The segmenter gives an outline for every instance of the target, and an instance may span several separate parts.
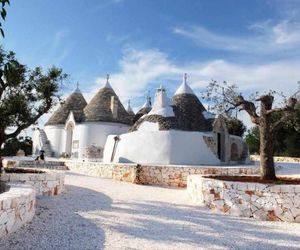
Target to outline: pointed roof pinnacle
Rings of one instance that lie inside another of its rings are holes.
[[[193,94],[194,96],[194,92],[193,91],[187,83],[187,75],[185,72],[183,76],[183,81],[179,88],[176,90],[175,95],[180,94]]]
[[[187,84],[187,73],[184,73],[183,80],[184,84]]]
[[[130,98],[128,101],[127,112],[129,113],[133,113],[133,111],[130,104]]]
[[[152,106],[151,102],[150,91],[148,91],[146,98],[146,100],[142,107],[140,108],[151,108]]]
[[[110,76],[108,73],[106,76],[106,82],[104,86],[106,88],[111,88],[112,90],[112,88],[109,82]]]
[[[80,93],[81,92],[79,88],[79,82],[76,83],[76,88],[75,92]]]

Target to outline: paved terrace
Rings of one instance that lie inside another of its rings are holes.
[[[69,172],[66,176],[66,192],[60,196],[38,198],[36,215],[32,222],[15,233],[0,239],[0,249],[73,249],[169,249],[299,249],[300,235],[300,224],[258,221],[219,214],[213,214],[204,208],[198,207],[192,204],[188,197],[185,189],[170,189],[152,186],[145,186],[86,176]]]

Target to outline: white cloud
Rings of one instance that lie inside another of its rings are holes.
[[[237,84],[240,90],[246,95],[258,91],[262,92],[270,90],[282,91],[288,95],[293,94],[297,89],[297,81],[300,80],[300,61],[283,60],[281,61],[253,65],[245,64],[237,64],[224,60],[218,59],[205,62],[194,62],[184,65],[177,64],[170,60],[166,54],[156,49],[143,50],[143,51],[131,49],[125,51],[123,56],[119,63],[120,71],[111,73],[111,84],[124,103],[130,98],[133,98],[133,104],[136,111],[138,107],[134,99],[141,96],[151,87],[152,89],[157,87],[162,83],[166,86],[169,91],[168,95],[172,96],[175,91],[174,80],[180,85],[182,74],[187,71],[189,77],[189,82],[196,93],[204,92],[208,83],[213,79],[220,82],[224,81]],[[105,82],[105,77],[99,77],[96,81],[96,85],[93,90],[85,95],[89,100]],[[172,79],[170,82],[165,79]]]
[[[281,22],[274,24],[270,21],[263,22],[254,24],[249,27],[250,34],[247,36],[230,36],[225,34],[213,32],[201,26],[175,27],[173,30],[174,33],[190,39],[200,46],[209,48],[239,52],[250,54],[256,53],[257,54],[267,54],[275,52],[299,51],[300,49],[299,45],[300,39],[300,23],[287,20],[282,20]]]
[[[110,82],[112,86],[125,105],[129,98],[133,98],[132,102],[135,112],[139,107],[143,99],[142,97],[150,87],[154,93],[154,88],[158,87],[162,82],[167,89],[170,97],[174,94],[175,90],[180,83],[184,72],[188,73],[188,80],[190,85],[198,94],[205,89],[211,78],[220,82],[224,81],[237,84],[240,90],[246,95],[257,91],[261,92],[271,90],[282,91],[288,95],[293,94],[297,88],[297,81],[300,80],[300,61],[280,61],[254,65],[244,64],[237,64],[224,60],[218,59],[205,62],[193,62],[183,65],[174,62],[164,53],[156,49],[138,50],[130,49],[125,51],[123,56],[119,62],[120,70],[116,72],[112,72]],[[94,95],[105,83],[105,76],[96,78],[95,83],[92,89],[83,91],[84,96],[88,102]],[[45,115],[42,119],[44,123],[48,119],[49,115]],[[249,119],[245,119],[243,114],[242,117],[249,127]]]
[[[128,49],[130,50],[126,50],[122,58],[119,63],[120,71],[115,73],[111,73],[111,82],[115,90],[120,96],[122,100],[132,97],[141,95],[149,83],[160,80],[164,77],[168,76],[177,75],[181,73],[180,69],[170,61],[166,55],[158,50],[152,49],[140,51],[141,50]],[[102,85],[103,85],[105,81],[105,77],[99,77],[96,81],[98,85],[97,88]]]

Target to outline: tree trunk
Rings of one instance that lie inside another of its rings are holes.
[[[3,162],[1,161],[3,161],[2,157],[1,148],[0,151],[0,176],[3,171]],[[1,135],[0,138],[0,148],[4,142],[5,141],[1,140]]]
[[[260,164],[261,178],[264,180],[276,180],[275,168],[274,164],[273,153],[274,146],[273,137],[273,133],[271,129],[270,119],[270,115],[266,114],[266,111],[270,110],[272,106],[272,100],[271,100],[265,99],[267,100],[261,100],[261,114],[259,127],[260,129]]]

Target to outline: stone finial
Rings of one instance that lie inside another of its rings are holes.
[[[79,82],[76,83],[76,88],[75,92],[80,92],[79,86]]]
[[[106,76],[106,82],[104,87],[109,88],[111,88],[112,90],[112,88],[109,82],[110,76],[108,73]]]
[[[187,73],[184,73],[183,78],[183,83],[186,84],[187,84]]]

